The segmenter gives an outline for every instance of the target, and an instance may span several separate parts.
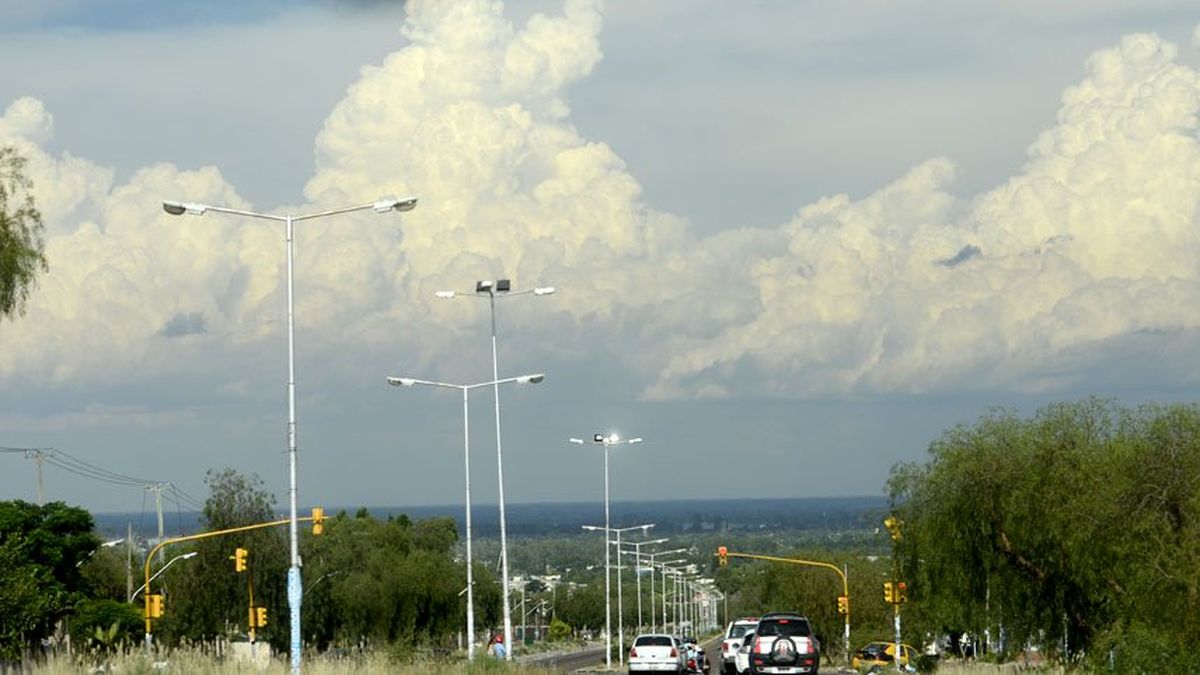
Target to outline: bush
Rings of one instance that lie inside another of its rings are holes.
[[[138,644],[144,630],[142,613],[138,606],[106,599],[82,601],[77,607],[70,628],[71,638],[74,643],[81,646],[86,645],[106,651],[111,651],[123,644]]]
[[[572,637],[572,629],[570,625],[555,616],[551,621],[548,631],[548,639],[552,642],[558,642],[568,640]]]
[[[1088,672],[1106,672],[1132,675],[1146,673],[1154,673],[1158,675],[1186,675],[1194,671],[1194,663],[1183,649],[1163,633],[1141,624],[1113,628],[1098,639],[1088,657]]]

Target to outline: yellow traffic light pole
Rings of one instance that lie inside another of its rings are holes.
[[[145,575],[144,608],[145,632],[145,643],[147,651],[151,648],[152,634],[152,620],[160,617],[163,611],[160,595],[152,595],[150,591],[150,567],[155,553],[168,545],[210,538],[229,534],[291,524],[291,518],[207,532],[164,540],[151,549],[146,557],[144,568]],[[296,518],[297,521],[313,522],[314,534],[320,534],[323,530],[324,513],[322,509],[314,507],[312,516]]]
[[[838,574],[843,584],[843,594],[839,600],[839,611],[844,617],[844,644],[848,667],[851,659],[850,644],[850,597],[848,587],[848,580],[846,571],[830,563],[765,555],[733,552],[728,550],[724,545],[718,548],[717,555],[723,566],[726,557],[734,557],[824,568],[832,570]],[[844,607],[844,612],[840,612]]]

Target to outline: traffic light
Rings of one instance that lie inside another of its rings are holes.
[[[728,550],[726,546],[719,546],[718,549],[718,561],[720,566],[726,566],[728,563]]]
[[[902,581],[897,583],[896,588],[896,603],[903,603],[907,601],[907,583]]]
[[[256,627],[261,628],[266,627],[267,623],[267,607],[255,607],[256,617]]]
[[[323,527],[324,513],[322,507],[312,507],[312,535],[319,535],[323,534]]]
[[[884,587],[884,596],[885,602],[893,604],[896,602],[896,596],[895,585],[891,582],[885,582]]]
[[[884,519],[883,523],[885,527],[889,532],[892,539],[898,541],[901,537],[901,524],[900,520],[893,516],[889,516]]]
[[[838,614],[846,615],[849,614],[849,596],[839,596],[837,600],[837,610]]]
[[[229,558],[235,562],[235,572],[244,572],[247,568],[247,560],[248,550],[240,547],[235,549],[235,554]]]
[[[160,594],[149,594],[147,597],[147,608],[148,618],[156,619],[162,617],[163,613],[163,596]]]

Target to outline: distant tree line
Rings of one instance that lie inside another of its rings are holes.
[[[906,618],[933,632],[970,631],[978,639],[987,632],[1004,652],[1018,652],[1028,644],[1096,669],[1124,672],[1182,673],[1195,671],[1194,646],[1200,638],[1200,412],[1196,405],[1151,405],[1130,409],[1105,400],[1092,399],[1050,406],[1025,419],[1009,411],[994,411],[974,425],[952,429],[931,445],[929,462],[896,466],[888,486],[902,530],[896,545],[900,575],[911,584]]]

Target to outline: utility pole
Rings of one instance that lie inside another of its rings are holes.
[[[162,503],[162,492],[167,483],[154,483],[156,484],[146,486],[145,490],[155,492],[155,497],[157,517],[158,542],[164,541],[164,525]],[[159,550],[159,560],[160,566],[164,561],[164,551]]]
[[[127,535],[126,539],[127,557],[127,582],[126,597],[133,597],[133,568],[132,564],[133,558],[133,545],[132,526],[131,522],[127,522]]]
[[[43,464],[46,457],[53,454],[53,450],[49,449],[30,449],[25,452],[26,458],[35,460],[36,467],[36,478],[37,498],[39,506],[44,506],[45,502],[45,496],[43,478]]]

